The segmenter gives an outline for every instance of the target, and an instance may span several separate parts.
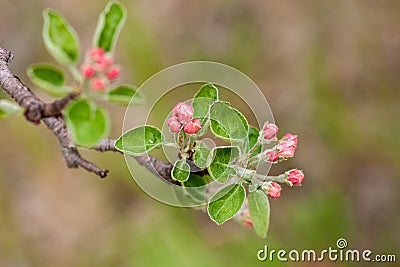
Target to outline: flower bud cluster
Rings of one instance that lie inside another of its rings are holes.
[[[85,79],[89,81],[91,90],[98,92],[104,91],[109,84],[115,80],[120,76],[121,70],[118,65],[113,64],[113,57],[109,55],[101,48],[94,48],[89,51],[86,63],[82,66],[81,72]]]
[[[193,119],[194,110],[192,106],[182,102],[178,102],[172,109],[172,115],[167,121],[167,123],[171,132],[178,133],[183,129],[185,133],[192,135],[198,133],[202,126],[199,119]]]
[[[290,158],[294,156],[297,146],[298,139],[297,136],[289,133],[288,133],[283,136],[283,138],[278,141],[278,145],[272,150],[270,150],[266,152],[267,160],[268,161],[272,163],[282,160]]]

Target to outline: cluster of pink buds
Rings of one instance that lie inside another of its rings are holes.
[[[172,109],[172,115],[167,121],[170,131],[175,133],[179,133],[183,127],[184,132],[191,135],[198,133],[201,128],[201,123],[199,119],[193,119],[194,110],[192,106],[179,101]]]
[[[277,182],[264,182],[261,187],[261,189],[265,191],[269,197],[274,198],[279,198],[281,193],[282,188],[281,187]]]
[[[272,163],[279,161],[277,160],[287,159],[293,157],[295,153],[297,146],[298,139],[297,136],[289,133],[288,133],[284,135],[282,139],[278,141],[278,144],[274,150],[271,150],[265,153],[268,157],[268,161]]]
[[[121,70],[119,66],[113,64],[113,57],[109,55],[101,48],[94,48],[89,51],[88,58],[87,62],[83,66],[81,71],[83,75],[86,80],[90,80],[90,87],[93,91],[100,92],[104,91],[108,84],[116,79],[120,76]]]

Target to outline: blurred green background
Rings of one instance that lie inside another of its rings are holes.
[[[257,83],[268,100],[282,134],[289,131],[300,135],[299,147],[295,158],[271,169],[273,174],[295,167],[302,168],[307,176],[302,188],[284,189],[281,199],[271,201],[272,213],[269,237],[265,240],[257,238],[251,230],[232,221],[218,227],[202,212],[171,207],[156,201],[142,192],[131,178],[122,156],[112,153],[100,154],[89,150],[81,153],[111,172],[107,179],[102,180],[82,170],[68,170],[64,164],[56,138],[42,125],[37,127],[17,117],[0,121],[0,266],[274,266],[348,266],[365,264],[337,262],[309,263],[258,262],[255,254],[267,244],[272,249],[325,249],[336,246],[336,239],[346,238],[350,248],[370,249],[376,254],[396,254],[399,262],[400,234],[400,17],[400,1],[323,0],[287,1],[232,1],[127,0],[121,1],[128,10],[128,18],[117,47],[116,60],[124,67],[122,81],[139,85],[153,74],[171,65],[191,60],[209,60],[228,64],[244,72]],[[89,48],[99,12],[105,7],[107,1],[0,0],[0,45],[11,50],[15,57],[10,67],[16,75],[29,84],[25,71],[32,62],[53,61],[41,43],[42,9],[50,7],[62,13],[81,35],[81,49]],[[113,138],[117,137],[121,131],[125,108],[110,106],[113,122]],[[394,262],[378,266],[397,266]],[[46,100],[51,99],[34,90]],[[171,99],[171,106],[178,100]]]

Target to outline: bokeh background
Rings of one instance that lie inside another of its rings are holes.
[[[82,170],[68,170],[63,162],[56,138],[42,125],[37,127],[16,116],[0,121],[0,266],[273,266],[342,266],[365,265],[340,262],[302,263],[258,262],[256,252],[267,244],[272,249],[323,249],[334,247],[338,238],[346,238],[350,248],[370,249],[376,254],[396,254],[399,262],[400,234],[400,16],[400,1],[323,0],[285,1],[238,1],[121,0],[128,12],[128,18],[117,47],[116,59],[124,67],[122,80],[139,85],[153,74],[171,65],[191,60],[210,60],[228,64],[244,72],[257,83],[267,98],[282,133],[289,131],[298,134],[300,139],[296,157],[271,169],[273,174],[295,167],[302,168],[307,176],[302,188],[284,189],[281,199],[272,201],[271,225],[268,239],[260,239],[249,229],[232,221],[218,227],[201,212],[171,207],[156,201],[141,191],[130,176],[122,156],[112,153],[100,154],[89,150],[81,153],[111,172],[107,179],[102,180]],[[81,35],[81,47],[86,50],[90,45],[99,12],[105,7],[107,1],[0,0],[0,45],[11,50],[16,57],[10,66],[16,75],[29,84],[25,71],[30,63],[48,61],[52,62],[41,41],[42,9],[50,7],[62,13]],[[109,105],[113,120],[112,138],[120,135],[125,109]],[[394,262],[378,266],[397,266]],[[52,100],[36,90],[43,99]],[[171,99],[170,106],[179,99]]]

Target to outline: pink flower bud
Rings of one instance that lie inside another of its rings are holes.
[[[281,186],[277,183],[276,182],[272,182],[271,181],[270,186],[268,190],[267,195],[272,198],[279,198],[280,196],[281,190],[282,190]]]
[[[286,142],[281,144],[278,144],[277,148],[278,150],[278,156],[282,158],[287,159],[293,157],[295,153],[296,147],[294,146],[287,146]]]
[[[301,185],[304,179],[304,172],[303,174],[302,170],[294,169],[287,172],[286,171],[287,176],[287,180],[291,182],[294,185]]]
[[[96,61],[96,63],[97,67],[100,71],[105,72],[112,66],[113,62],[113,58],[109,56],[105,56]]]
[[[196,134],[201,128],[201,123],[199,119],[195,119],[187,123],[184,127],[184,131],[189,134]]]
[[[91,86],[92,90],[97,92],[101,92],[105,89],[106,85],[105,81],[103,79],[99,78],[94,78],[91,83]]]
[[[278,152],[278,156],[285,159],[293,157],[297,147],[298,140],[297,135],[295,135],[288,133],[289,134],[285,134],[282,139],[278,142],[277,148]]]
[[[107,74],[107,78],[110,80],[114,80],[119,77],[121,71],[119,66],[115,65],[113,66],[112,66],[110,70],[109,70]]]
[[[97,62],[102,59],[104,58],[105,54],[105,53],[104,49],[100,48],[94,48],[89,51],[89,58],[94,61]]]
[[[86,79],[90,79],[91,78],[95,75],[96,71],[94,67],[90,65],[87,65],[83,67],[82,72],[82,73]]]
[[[278,153],[277,155],[276,151],[272,150],[267,152],[266,153],[266,154],[268,157],[267,161],[272,162],[270,163],[275,162],[279,159]]]
[[[185,124],[190,122],[193,116],[194,110],[192,106],[184,103],[183,102],[179,102],[173,107],[172,112],[173,116],[176,116],[179,120],[181,123]]]
[[[298,140],[297,135],[294,135],[290,133],[288,133],[283,136],[282,140],[286,140],[287,146],[292,146],[297,147]]]
[[[169,127],[171,132],[178,133],[180,132],[182,124],[181,126],[181,124],[176,117],[172,117],[167,120],[167,124]]]
[[[265,140],[270,140],[276,137],[278,133],[278,128],[275,124],[269,123],[267,122],[264,127],[263,129],[264,137]]]

